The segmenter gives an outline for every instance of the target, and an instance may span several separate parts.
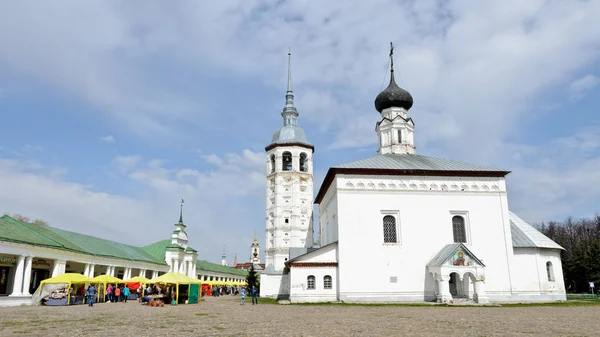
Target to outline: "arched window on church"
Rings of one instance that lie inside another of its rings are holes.
[[[310,274],[307,278],[307,289],[310,290],[314,290],[316,287],[315,276],[311,275]]]
[[[325,277],[324,275],[324,289],[332,289],[332,277],[330,275],[326,275]]]
[[[307,168],[306,161],[307,157],[306,153],[301,153],[299,160],[300,170],[300,171],[305,172],[307,172]]]
[[[273,153],[270,157],[271,173],[274,173],[276,168],[276,163],[275,156]]]
[[[467,242],[466,238],[466,234],[465,221],[463,217],[457,215],[452,218],[452,223],[454,242],[457,243],[465,243]]]
[[[547,276],[548,281],[550,282],[555,281],[554,275],[552,262],[548,261],[546,264]]]
[[[386,215],[383,219],[384,244],[385,243],[397,243],[396,222],[396,220],[394,216],[390,215]]]
[[[286,151],[286,152],[283,153],[282,158],[282,170],[285,171],[292,171],[292,155],[291,153]]]

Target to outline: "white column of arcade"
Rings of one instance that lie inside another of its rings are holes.
[[[22,290],[23,295],[27,296],[31,295],[29,291],[31,279],[32,268],[32,264],[33,256],[27,256],[25,262],[25,269],[23,281]]]
[[[25,260],[25,256],[21,255],[17,257],[17,268],[16,268],[14,280],[13,285],[13,290],[11,294],[11,296],[22,296],[23,276]]]

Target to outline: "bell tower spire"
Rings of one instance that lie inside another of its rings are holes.
[[[294,95],[292,89],[291,64],[291,49],[288,49],[288,76],[286,96],[286,103],[281,114],[283,118],[283,126],[297,126],[297,118],[299,115],[295,106],[294,101]]]

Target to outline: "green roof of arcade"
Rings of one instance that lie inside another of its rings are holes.
[[[237,275],[245,277],[247,276],[247,271],[217,264],[213,263],[203,260],[197,260],[196,264],[198,270],[201,270],[221,273]]]
[[[0,218],[0,240],[70,251],[84,254],[159,264],[165,265],[164,258],[158,258],[142,248],[108,240],[81,234],[43,225],[22,222],[6,215]]]

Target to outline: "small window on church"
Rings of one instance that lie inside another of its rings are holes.
[[[396,220],[394,216],[390,215],[386,215],[383,219],[384,242],[385,243],[397,243],[396,222]]]
[[[555,281],[554,275],[552,262],[548,261],[546,264],[547,274],[548,281],[551,282]]]
[[[307,277],[307,289],[312,290],[314,290],[316,287],[315,276],[311,275]]]
[[[332,277],[330,275],[326,275],[325,277],[324,275],[324,289],[332,289]]]
[[[276,168],[276,166],[275,155],[271,155],[270,159],[271,169],[271,173],[274,173]]]
[[[465,219],[461,216],[456,215],[452,219],[453,235],[455,244],[456,243],[467,243],[466,236]]]
[[[292,156],[290,152],[284,152],[282,156],[282,170],[285,171],[291,171],[292,169]]]
[[[289,219],[287,218],[286,217],[284,222],[287,224],[289,223]]]
[[[398,130],[398,143],[402,143],[402,130]]]
[[[305,172],[307,172],[307,168],[306,161],[307,157],[306,153],[301,153],[299,160],[300,170],[300,171]]]

